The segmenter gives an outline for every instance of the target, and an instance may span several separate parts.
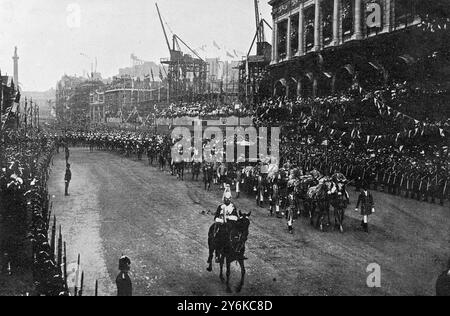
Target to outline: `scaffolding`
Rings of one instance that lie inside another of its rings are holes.
[[[170,57],[161,59],[161,64],[167,65],[168,71],[167,77],[169,86],[168,93],[168,100],[171,102],[191,102],[196,100],[200,96],[208,93],[207,79],[208,73],[208,64],[177,35],[173,33],[172,45],[170,45],[164,25],[162,17],[160,13],[157,3],[156,6],[165,38],[170,55]],[[187,48],[192,55],[183,53],[181,49],[180,43]]]
[[[239,98],[248,108],[260,102],[262,98],[269,96],[270,92],[264,90],[263,83],[268,77],[270,62],[271,62],[272,46],[265,41],[264,30],[264,24],[271,28],[271,26],[263,19],[261,20],[257,19],[257,29],[246,58],[239,63]],[[250,55],[256,43],[256,55]]]

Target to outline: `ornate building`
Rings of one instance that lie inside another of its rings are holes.
[[[370,86],[384,84],[413,73],[405,70],[408,65],[428,54],[439,45],[446,45],[449,40],[436,39],[435,34],[428,29],[426,22],[440,13],[446,13],[441,9],[433,11],[433,6],[446,6],[445,1],[391,0],[271,0],[270,4],[273,8],[273,38],[272,59],[270,70],[274,96],[302,97],[327,95],[345,90],[354,85]]]
[[[101,88],[103,85],[102,81],[91,80],[81,77],[75,77],[64,75],[57,84],[56,95],[56,114],[60,123],[66,127],[73,127],[82,128],[86,127],[89,122],[90,96],[91,92]]]

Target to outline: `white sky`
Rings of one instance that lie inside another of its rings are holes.
[[[91,62],[85,55],[98,58],[98,70],[104,78],[117,74],[119,68],[130,66],[130,56],[133,52],[142,60],[159,62],[160,58],[169,56],[154,3],[150,0],[0,0],[0,68],[3,74],[12,75],[12,58],[14,46],[18,46],[19,60],[19,78],[24,91],[42,91],[54,87],[63,74],[82,75],[84,70],[89,71]],[[170,28],[194,49],[203,45],[216,41],[219,45],[245,52],[249,49],[255,31],[254,0],[159,0],[158,3],[163,16]],[[76,3],[81,10],[81,20],[79,28],[70,27],[68,5]],[[260,0],[261,15],[271,24],[269,0]],[[266,30],[269,41],[271,34]]]

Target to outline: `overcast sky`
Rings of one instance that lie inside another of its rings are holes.
[[[4,74],[12,75],[12,58],[14,46],[18,46],[20,61],[20,82],[25,91],[43,91],[55,86],[57,81],[63,74],[80,75],[90,70],[91,59],[98,56],[98,70],[105,77],[110,77],[118,73],[118,68],[129,67],[131,52],[143,60],[159,62],[160,58],[169,56],[154,3],[149,0],[0,0],[0,68]],[[173,31],[194,48],[216,41],[221,46],[246,52],[250,45],[255,31],[254,0],[158,0],[160,9],[165,20]],[[269,0],[260,0],[261,15],[271,23]],[[80,22],[77,26],[76,9],[80,8]]]

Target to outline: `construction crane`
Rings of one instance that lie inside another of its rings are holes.
[[[254,0],[255,11],[256,31],[246,57],[239,65],[239,92],[241,101],[245,103],[248,106],[259,102],[259,98],[264,97],[264,93],[260,88],[261,85],[268,72],[269,64],[270,66],[272,46],[266,42],[265,33],[265,25],[272,29],[272,28],[265,19],[261,19],[259,7],[259,0]],[[256,55],[251,55],[252,51],[256,45]]]
[[[257,42],[260,43],[265,42],[265,35],[264,28],[264,24],[261,24],[260,12],[259,7],[259,0],[254,0],[255,10],[256,25],[257,33]]]
[[[168,39],[167,33],[165,29],[161,14],[157,3],[155,3],[157,10],[158,14],[161,24],[165,38],[167,46],[169,50],[169,52],[171,52],[171,48],[170,43]]]
[[[170,30],[172,34],[172,48],[169,40],[161,13],[157,3],[155,3],[166,43],[170,56],[168,59],[162,59],[161,63],[168,66],[168,75],[167,75],[169,86],[168,100],[173,101],[183,101],[185,102],[192,101],[196,95],[205,94],[207,90],[206,83],[208,68],[208,64],[184,41]],[[180,43],[186,47],[192,55],[186,54],[182,52]]]

